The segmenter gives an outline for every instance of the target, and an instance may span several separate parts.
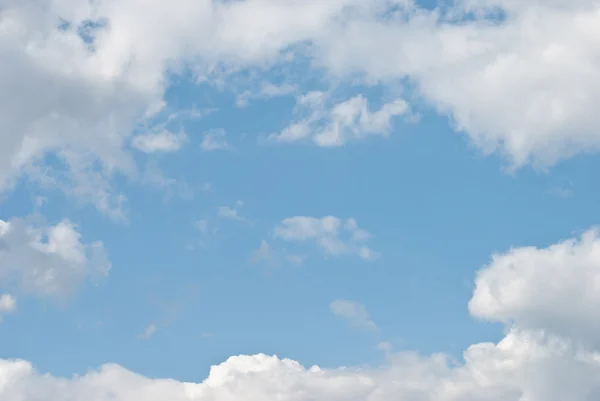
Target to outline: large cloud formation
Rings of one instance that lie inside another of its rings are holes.
[[[600,121],[594,107],[600,100],[600,5],[594,0],[565,1],[458,0],[446,10],[423,10],[409,0],[308,0],[300,2],[285,0],[177,0],[166,3],[159,0],[45,0],[37,1],[3,0],[0,15],[0,53],[4,55],[0,68],[0,190],[10,188],[23,174],[43,184],[59,186],[76,197],[95,204],[99,210],[122,219],[124,197],[110,186],[110,179],[116,172],[135,178],[137,169],[129,152],[132,134],[140,124],[146,125],[164,106],[163,96],[169,84],[168,74],[189,70],[197,80],[227,86],[235,73],[250,68],[260,71],[306,59],[313,68],[338,83],[350,78],[370,84],[411,81],[425,103],[451,118],[454,128],[462,131],[485,152],[501,151],[514,169],[531,162],[542,168],[582,151],[596,151],[600,145]],[[324,134],[315,138],[316,145],[327,146],[369,133],[386,135],[392,115],[402,114],[408,106],[398,98],[372,119],[365,106],[354,101],[352,110],[332,119],[325,113],[307,122],[326,126],[310,128]],[[69,174],[54,174],[45,161],[49,154],[55,155]],[[145,138],[132,141],[138,149]],[[309,137],[305,131],[294,136]]]
[[[0,360],[0,399],[11,401],[163,401],[257,401],[261,400],[296,401],[322,400],[357,401],[592,401],[600,399],[600,347],[588,339],[600,337],[600,327],[592,323],[595,308],[579,309],[597,303],[598,277],[600,273],[600,240],[594,231],[589,231],[579,239],[570,239],[543,249],[529,247],[513,249],[493,257],[490,263],[479,272],[470,308],[476,316],[515,323],[507,327],[507,335],[497,344],[483,343],[470,346],[464,353],[464,363],[459,363],[442,354],[424,356],[409,352],[391,354],[386,364],[378,368],[366,369],[345,368],[335,369],[306,368],[294,361],[266,355],[236,356],[211,369],[209,377],[199,384],[146,378],[113,364],[102,366],[99,370],[69,379],[40,374],[26,361]]]

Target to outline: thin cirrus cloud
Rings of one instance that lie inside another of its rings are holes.
[[[370,233],[360,228],[354,219],[350,218],[344,220],[334,216],[315,217],[305,216],[295,216],[286,218],[274,229],[274,237],[285,241],[304,242],[314,242],[326,255],[333,256],[338,256],[346,254],[354,254],[365,260],[373,260],[380,255],[366,244],[372,236]]]
[[[597,229],[590,229],[582,234],[580,238],[573,238],[562,241],[544,249],[532,247],[516,248],[502,254],[493,255],[491,263],[479,271],[475,283],[475,288],[473,296],[469,303],[469,310],[472,315],[482,319],[510,324],[512,321],[520,327],[532,330],[549,330],[566,338],[583,342],[594,349],[600,345],[596,335],[600,330],[600,323],[595,317],[595,310],[600,307],[600,295],[595,288],[600,279],[600,237]]]
[[[328,399],[341,401],[415,399],[430,401],[484,400],[489,401],[560,401],[565,400],[587,401],[600,397],[600,363],[597,358],[598,344],[589,340],[600,336],[600,327],[592,323],[587,315],[593,314],[593,308],[581,310],[582,316],[572,316],[564,311],[576,311],[584,303],[594,304],[595,275],[600,266],[599,241],[595,231],[588,231],[580,237],[559,242],[546,248],[521,247],[492,256],[490,263],[479,271],[469,309],[476,316],[507,322],[505,337],[497,343],[476,343],[464,350],[464,362],[458,364],[445,354],[421,355],[411,352],[392,352],[387,344],[381,346],[388,352],[386,364],[381,367],[326,369],[315,366],[306,368],[295,361],[261,354],[233,356],[223,363],[211,367],[208,377],[203,382],[193,383],[143,377],[114,364],[107,364],[94,371],[70,380],[38,373],[29,362],[18,360],[0,360],[0,375],[12,378],[0,387],[0,397],[4,399],[37,400],[39,394],[56,401],[108,400],[112,398],[154,401],[165,399],[186,401],[233,400],[247,400],[250,393],[256,399],[302,400],[315,399]],[[354,301],[338,301],[331,306],[340,316],[371,326],[367,311]],[[574,265],[582,279],[554,280],[554,275],[569,277]],[[549,262],[552,274],[540,274]],[[532,306],[543,319],[537,319],[532,314]],[[538,298],[530,294],[544,294]]]

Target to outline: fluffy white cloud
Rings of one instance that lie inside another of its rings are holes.
[[[372,236],[370,233],[358,227],[356,221],[352,218],[343,220],[334,216],[325,216],[320,218],[304,216],[295,216],[284,219],[275,229],[274,234],[275,238],[279,238],[288,241],[313,241],[327,254],[333,256],[345,254],[355,254],[363,259],[370,260],[375,258],[379,255],[365,244]]]
[[[474,294],[469,304],[469,310],[475,316],[489,320],[515,324],[522,328],[544,330],[569,338],[584,342],[588,345],[599,345],[600,323],[596,317],[596,312],[600,306],[600,239],[596,230],[591,230],[584,233],[580,239],[570,239],[542,249],[530,247],[512,249],[506,253],[494,255],[490,264],[480,271],[477,276]]]
[[[111,265],[108,259],[102,242],[85,243],[81,241],[81,235],[70,221],[64,220],[53,226],[47,226],[32,224],[20,219],[13,219],[8,222],[0,220],[0,288],[13,288],[22,293],[42,297],[49,297],[60,299],[67,297],[87,278],[101,277],[108,275]]]
[[[0,67],[0,191],[10,187],[18,175],[29,172],[37,180],[49,178],[39,176],[48,169],[38,168],[47,152],[54,152],[74,176],[69,184],[77,189],[90,173],[91,165],[100,159],[104,177],[117,170],[130,174],[133,169],[131,159],[122,150],[122,137],[132,129],[132,121],[143,113],[147,103],[145,89],[136,88],[103,70],[107,66],[93,60],[94,56],[73,30],[63,32],[57,29],[60,3],[47,1],[45,5],[29,2],[8,1],[3,3],[3,10],[0,19],[0,51],[6,59]],[[88,13],[83,2],[73,2],[71,13]],[[114,196],[109,192],[101,191],[107,196]],[[57,179],[58,173],[50,178]]]
[[[16,307],[16,298],[13,296],[9,294],[3,294],[1,295],[0,296],[0,312],[9,312],[15,309]]]
[[[466,364],[456,366],[444,355],[421,356],[410,353],[393,355],[385,366],[377,369],[321,369],[317,367],[306,369],[295,361],[262,355],[232,357],[222,364],[211,368],[208,378],[203,383],[185,383],[172,380],[146,378],[116,365],[104,365],[100,369],[72,379],[65,379],[39,374],[25,361],[0,361],[0,396],[5,400],[36,401],[47,398],[56,401],[106,401],[110,400],[131,401],[157,401],[166,399],[176,401],[214,401],[257,400],[303,401],[322,399],[344,401],[388,401],[392,400],[451,401],[591,401],[600,396],[600,362],[592,355],[579,355],[563,343],[542,344],[537,337],[517,332],[512,332],[498,344],[475,344],[464,353]]]
[[[281,142],[294,142],[310,138],[317,145],[325,147],[341,146],[351,139],[361,139],[369,135],[388,135],[391,128],[391,121],[394,116],[406,114],[409,110],[408,103],[400,98],[383,105],[378,111],[370,111],[367,99],[361,95],[356,96],[329,107],[328,94],[321,92],[311,92],[298,98],[298,105],[300,109],[308,109],[308,116],[287,126],[278,134],[269,135],[269,139]]]
[[[595,232],[588,232],[579,240],[564,241],[544,249],[518,248],[492,258],[492,262],[481,270],[470,306],[473,314],[515,323],[500,342],[474,344],[464,351],[464,363],[458,363],[442,353],[424,356],[409,352],[389,353],[387,362],[379,368],[341,368],[337,369],[305,368],[295,361],[263,355],[236,356],[211,369],[208,377],[202,383],[184,383],[173,380],[145,378],[114,364],[104,365],[98,370],[70,379],[58,378],[36,372],[29,362],[14,360],[0,360],[0,399],[27,401],[50,399],[54,401],[132,401],[157,401],[161,400],[202,401],[268,400],[297,401],[320,399],[344,401],[388,401],[393,400],[422,401],[594,401],[600,398],[600,348],[596,345],[582,347],[578,340],[600,335],[600,327],[586,325],[593,317],[595,299],[593,270],[597,268],[598,241]],[[588,308],[581,313],[590,313],[589,317],[574,320],[562,311],[578,312],[583,301]],[[351,303],[340,308],[349,317],[363,315],[360,308]],[[533,327],[530,323],[531,316],[552,316],[553,320],[539,320],[540,325]],[[565,332],[560,328],[575,325],[575,330]],[[495,290],[490,293],[485,288],[494,282]]]
[[[300,255],[290,253],[284,250],[276,249],[270,244],[266,240],[262,240],[259,248],[254,251],[251,259],[253,263],[257,263],[265,265],[268,267],[279,267],[284,263],[288,263],[297,266],[301,265],[304,261],[304,257]]]
[[[600,143],[600,121],[592,106],[597,102],[600,79],[598,59],[600,5],[593,1],[564,2],[474,0],[457,2],[470,7],[466,10],[481,14],[495,5],[503,8],[507,17],[503,21],[479,18],[459,24],[440,22],[439,13],[415,12],[404,21],[400,19],[383,22],[364,20],[349,24],[320,41],[321,63],[340,76],[352,73],[364,74],[369,80],[391,81],[405,76],[413,81],[424,98],[440,112],[449,115],[457,129],[465,131],[474,143],[486,152],[501,151],[507,155],[514,168],[529,162],[545,167],[581,151],[596,151]],[[460,6],[452,10],[455,18],[461,19],[464,14]]]
[[[371,319],[365,306],[357,302],[348,300],[339,299],[332,302],[330,306],[332,313],[345,319],[346,319],[354,325],[371,330],[377,330],[377,326]]]

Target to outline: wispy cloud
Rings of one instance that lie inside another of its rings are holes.
[[[228,142],[226,138],[226,134],[225,130],[221,129],[214,129],[204,133],[201,145],[202,150],[207,152],[219,150],[232,150],[233,146]]]
[[[330,308],[333,314],[347,320],[352,324],[358,327],[369,330],[375,331],[379,330],[376,325],[371,319],[364,305],[354,301],[341,299],[333,301],[330,305]]]
[[[148,325],[140,335],[139,337],[142,339],[148,339],[152,337],[156,332],[158,330],[158,326],[154,323],[152,323]]]
[[[289,241],[313,241],[327,254],[333,256],[344,254],[355,254],[365,260],[371,260],[378,257],[378,253],[372,250],[367,244],[372,235],[358,226],[356,220],[351,218],[345,220],[332,216],[327,216],[318,218],[306,216],[294,216],[283,220],[275,229],[274,237]]]
[[[225,219],[243,221],[247,221],[247,219],[239,215],[239,211],[244,205],[243,201],[238,200],[234,207],[222,206],[217,209],[217,213],[218,217]]]
[[[374,111],[369,108],[368,100],[363,96],[359,95],[337,103],[332,103],[329,93],[316,91],[298,97],[296,111],[305,111],[306,117],[293,122],[280,132],[269,136],[269,140],[280,142],[294,142],[310,138],[317,146],[328,147],[343,146],[347,141],[355,139],[361,139],[371,135],[387,136],[391,130],[393,117],[404,115],[409,116],[410,108],[408,103],[402,99],[397,99],[385,104],[378,109]]]
[[[283,263],[288,263],[292,265],[299,266],[303,263],[304,259],[301,255],[290,253],[284,250],[280,250],[274,249],[272,245],[265,240],[262,240],[259,248],[254,251],[251,259],[252,263],[264,265],[268,267],[280,267]]]
[[[15,310],[17,305],[17,301],[15,297],[9,294],[1,294],[0,297],[0,322],[2,319],[3,315],[10,313],[11,313]]]

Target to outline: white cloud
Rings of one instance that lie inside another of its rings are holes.
[[[219,207],[217,211],[217,215],[222,218],[232,220],[246,221],[246,219],[239,215],[239,211],[243,206],[243,201],[238,200],[234,207],[223,206]]]
[[[312,92],[298,98],[298,105],[308,109],[308,116],[302,120],[294,122],[285,128],[278,134],[269,135],[269,139],[281,142],[293,142],[309,138],[313,140],[317,145],[325,147],[342,146],[350,139],[361,139],[369,135],[378,135],[387,136],[391,128],[391,121],[393,117],[406,114],[409,109],[408,103],[400,98],[383,105],[378,111],[370,111],[367,99],[361,95],[356,96],[333,105],[329,109],[328,94],[321,92]]]
[[[436,13],[420,12],[408,17],[406,23],[400,19],[384,23],[371,20],[356,21],[322,39],[319,46],[321,63],[337,75],[363,74],[367,80],[390,82],[406,76],[415,83],[423,98],[441,113],[449,115],[457,129],[465,131],[473,142],[486,152],[500,151],[507,156],[514,169],[531,162],[543,168],[579,152],[597,151],[600,145],[600,120],[593,106],[598,100],[600,83],[599,62],[597,56],[600,7],[593,1],[566,2],[514,1],[482,1],[458,2],[474,4],[476,13],[491,4],[508,7],[506,21],[492,23],[487,20],[476,19],[458,24],[440,22]],[[460,18],[465,14],[455,8],[456,17]]]
[[[174,152],[180,149],[187,140],[187,136],[183,133],[176,134],[166,130],[161,130],[163,131],[147,133],[135,136],[132,140],[132,146],[141,151],[146,153],[169,152]]]
[[[12,312],[16,309],[17,305],[17,301],[15,297],[10,294],[0,294],[0,321],[1,321],[4,314],[7,314]]]
[[[221,206],[218,210],[218,216],[223,218],[230,219],[238,220],[242,218],[237,214],[237,213],[236,209],[229,207],[225,206]]]
[[[136,166],[126,146],[135,127],[148,123],[165,104],[163,99],[169,83],[167,71],[176,73],[188,65],[199,81],[228,84],[231,76],[250,67],[262,78],[261,71],[308,58],[314,72],[322,72],[334,83],[354,82],[396,84],[410,79],[424,101],[452,119],[455,128],[466,132],[471,141],[486,152],[503,152],[515,168],[531,162],[543,168],[580,152],[597,151],[600,146],[600,119],[594,105],[600,101],[599,23],[600,7],[591,0],[570,1],[462,0],[452,11],[457,24],[440,19],[440,13],[417,9],[408,1],[372,0],[310,0],[299,2],[252,0],[229,2],[178,0],[176,8],[156,0],[145,2],[142,12],[137,0],[111,1],[60,0],[40,3],[10,0],[3,3],[0,50],[7,60],[0,68],[0,189],[9,190],[23,174],[38,182],[51,182],[103,210],[119,209],[124,196],[111,188],[110,178],[117,172],[134,178]],[[315,116],[294,123],[281,133],[280,139],[310,138],[328,147],[366,134],[387,133],[392,116],[405,113],[407,105],[399,99],[376,111],[369,111],[364,97],[358,96],[331,107],[313,108]],[[506,20],[492,22],[479,18],[464,20],[464,6],[477,15],[493,6],[504,8]],[[272,87],[265,83],[259,92],[268,96],[291,91],[291,81]],[[49,169],[44,158],[54,153],[72,176]],[[94,41],[91,45],[80,39],[78,31],[86,21],[106,22],[87,29]],[[143,146],[146,151],[172,145]],[[84,185],[91,180],[102,185]],[[394,12],[384,11],[394,5]]]
[[[490,264],[480,271],[477,276],[474,294],[469,304],[469,310],[475,316],[489,320],[502,322],[508,324],[512,322],[522,328],[548,330],[555,334],[599,345],[600,322],[596,317],[596,312],[600,307],[600,241],[597,230],[591,230],[584,233],[580,239],[569,239],[546,248],[525,247],[513,249],[505,253],[494,255]]]
[[[64,299],[73,293],[86,278],[102,277],[107,276],[111,267],[102,242],[85,243],[81,241],[81,235],[70,221],[64,220],[53,226],[48,226],[29,224],[19,219],[13,219],[8,222],[0,220],[0,286],[4,288],[14,288],[19,292],[36,296]]]
[[[158,330],[158,326],[154,323],[152,323],[148,325],[140,335],[140,338],[143,339],[148,339],[152,337],[156,332]]]
[[[378,253],[372,250],[366,243],[373,236],[369,233],[359,227],[353,217],[345,220],[332,216],[325,216],[320,218],[304,216],[293,216],[285,219],[276,227],[274,232],[275,238],[280,238],[287,241],[314,241],[327,255],[336,256],[344,254],[356,254],[363,259],[367,260],[371,260],[378,257]]]
[[[284,250],[275,249],[274,247],[265,240],[262,240],[259,248],[254,251],[252,257],[252,262],[262,264],[268,267],[278,267],[285,263],[297,266],[299,266],[304,262],[304,257],[300,255],[290,253]]]
[[[410,352],[393,353],[387,343],[380,346],[387,354],[386,362],[378,368],[352,368],[324,369],[314,366],[307,369],[295,361],[260,354],[235,356],[211,369],[208,377],[202,383],[187,383],[171,380],[146,378],[113,364],[104,365],[98,370],[68,380],[36,372],[29,362],[17,360],[0,360],[0,399],[30,401],[49,399],[56,401],[95,401],[122,400],[157,401],[167,399],[175,401],[267,400],[298,401],[321,399],[343,401],[382,401],[399,400],[442,401],[591,401],[600,398],[600,344],[587,342],[591,335],[600,336],[600,327],[593,324],[596,299],[595,259],[598,253],[598,239],[593,231],[583,235],[581,239],[564,241],[544,249],[518,248],[492,258],[492,262],[481,270],[469,309],[476,315],[508,322],[509,327],[504,338],[496,344],[486,343],[472,344],[463,354],[464,362],[458,362],[443,354],[425,356]],[[349,318],[370,321],[363,308],[351,303],[339,303],[340,314]],[[567,309],[575,315],[574,319],[567,313]],[[580,339],[588,346],[581,348]]]
[[[321,369],[317,367],[305,368],[295,361],[262,355],[232,357],[220,365],[211,367],[209,376],[201,383],[186,383],[170,380],[145,378],[117,365],[104,365],[100,369],[72,379],[61,379],[37,373],[26,361],[4,361],[0,363],[0,371],[6,379],[0,389],[1,399],[31,401],[42,398],[57,401],[106,401],[110,399],[148,401],[171,400],[176,401],[265,400],[298,401],[320,399],[343,401],[378,401],[401,400],[440,401],[558,401],[566,400],[585,401],[597,399],[600,385],[600,363],[589,355],[578,355],[559,343],[544,345],[537,338],[513,331],[499,344],[478,344],[465,351],[465,365],[453,366],[445,355],[420,356],[410,353],[391,355],[388,363],[379,369]]]
[[[226,140],[226,134],[225,130],[221,129],[216,129],[205,132],[203,135],[203,139],[201,143],[201,148],[205,151],[225,150],[229,150],[233,149],[232,145]]]
[[[13,296],[9,294],[3,294],[1,295],[0,296],[0,313],[3,313],[13,311],[16,307],[16,298]]]
[[[370,330],[377,330],[377,326],[371,319],[364,305],[354,301],[340,299],[332,302],[330,306],[332,313],[347,320],[352,324],[356,326]]]
[[[246,107],[252,99],[265,99],[282,96],[289,95],[297,92],[298,88],[291,84],[285,83],[278,85],[268,82],[262,82],[260,87],[257,92],[247,90],[237,95],[236,100],[236,105],[241,108]]]

